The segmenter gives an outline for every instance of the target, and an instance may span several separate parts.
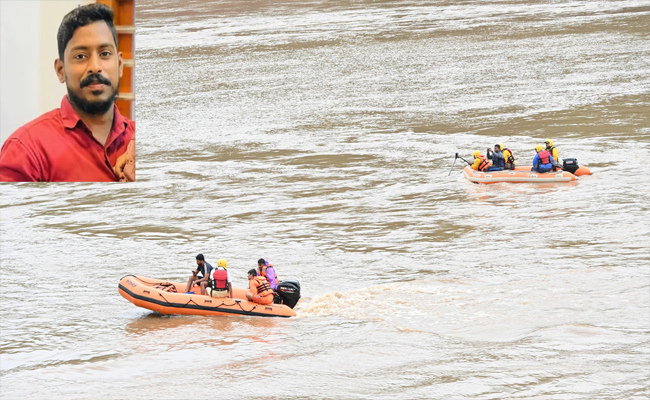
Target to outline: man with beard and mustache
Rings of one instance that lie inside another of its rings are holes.
[[[60,82],[66,84],[68,94],[62,98],[61,107],[45,114],[21,127],[6,140],[0,152],[0,181],[131,181],[135,180],[135,123],[122,116],[114,103],[118,94],[119,82],[123,72],[122,53],[117,51],[117,36],[113,21],[113,10],[101,4],[92,4],[74,9],[63,18],[57,34],[59,58],[55,60],[54,67]]]

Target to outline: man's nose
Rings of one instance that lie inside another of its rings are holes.
[[[100,58],[98,54],[94,54],[90,56],[88,69],[90,73],[98,73],[102,71],[101,68]]]

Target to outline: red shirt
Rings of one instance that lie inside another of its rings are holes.
[[[58,181],[79,182],[118,181],[112,169],[120,155],[124,153],[130,141],[135,135],[135,123],[121,115],[114,104],[113,125],[104,147],[97,141],[88,127],[79,117],[66,96],[64,96],[59,109],[55,109],[24,125],[15,132],[5,141],[0,152],[0,181]]]

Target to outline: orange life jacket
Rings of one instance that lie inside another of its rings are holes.
[[[265,265],[260,271],[258,267],[259,276],[260,275],[266,278],[267,276],[267,268],[273,268],[275,275],[276,282],[279,282],[277,271],[273,265],[269,264],[267,265]]]
[[[484,155],[479,155],[479,158],[481,161],[478,167],[478,170],[483,172],[486,171],[489,166],[489,162],[487,160]]]
[[[257,294],[262,297],[267,295],[269,294],[273,294],[273,291],[270,286],[266,278],[260,276],[256,276],[251,281],[253,286],[256,287]]]
[[[220,267],[216,267],[213,271],[211,275],[210,285],[213,290],[217,290],[221,291],[227,289],[227,270]]]
[[[175,285],[171,283],[167,282],[163,283],[154,284],[152,287],[159,290],[172,293],[176,293],[177,291]]]

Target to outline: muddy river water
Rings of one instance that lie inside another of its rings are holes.
[[[228,398],[545,399],[642,399],[650,397],[650,7],[649,1],[255,1],[137,1],[136,103],[138,174],[135,184],[1,184],[0,398],[5,399],[224,399]],[[246,272],[262,256],[276,265],[280,277],[300,280],[303,296],[295,318],[161,316],[135,306],[117,294],[118,279],[129,273],[185,281],[199,252],[211,263],[226,257],[235,286],[246,286]],[[524,165],[532,161],[535,145],[552,138],[562,157],[575,157],[594,172],[572,184],[473,184],[463,178],[460,159],[449,174],[456,152],[469,160],[471,153],[503,142]]]

